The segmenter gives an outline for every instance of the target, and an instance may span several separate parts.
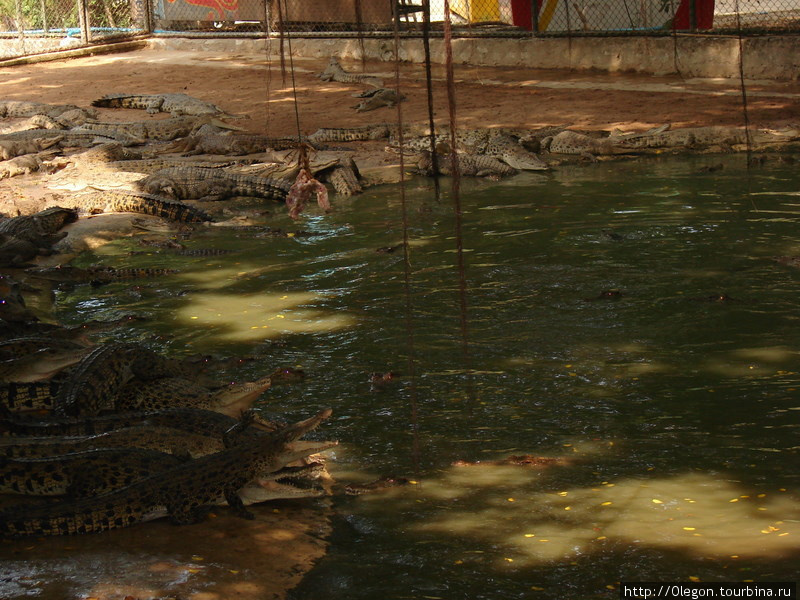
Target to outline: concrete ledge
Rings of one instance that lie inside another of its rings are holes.
[[[139,39],[120,42],[103,43],[66,50],[61,50],[14,58],[0,59],[0,67],[24,64],[29,64],[95,55],[100,54],[115,53],[131,51],[142,49],[147,47],[147,39]]]
[[[737,37],[680,35],[675,37],[529,38],[500,39],[494,38],[462,38],[453,41],[453,57],[457,64],[519,68],[589,70],[613,73],[629,72],[643,74],[709,78],[739,78],[739,42]],[[772,80],[800,80],[800,37],[787,35],[743,38],[744,74],[747,79]],[[266,40],[250,38],[225,39],[159,37],[149,39],[152,48],[182,50],[197,50],[223,53],[240,52],[265,54]],[[313,58],[339,57],[353,59],[361,59],[361,45],[357,39],[292,37],[292,51],[295,56]],[[390,39],[367,39],[363,41],[367,59],[390,61],[394,56],[394,41]],[[422,43],[420,39],[403,39],[400,43],[400,57],[403,61],[420,63],[424,57]],[[444,47],[442,39],[430,39],[433,62],[444,64]],[[277,52],[278,44],[274,39],[271,44],[272,54]]]

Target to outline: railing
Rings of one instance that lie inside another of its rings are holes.
[[[421,35],[423,30],[423,5],[429,3],[431,35],[440,35],[445,14],[444,0],[0,0],[0,58],[34,54],[142,35],[254,36],[275,35],[282,31],[305,36],[378,36],[391,34],[396,22],[404,36]],[[454,37],[498,37],[606,35],[664,35],[676,32],[725,34],[736,33],[800,33],[800,0],[450,0],[449,5]]]

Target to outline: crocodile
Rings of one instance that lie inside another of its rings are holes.
[[[384,82],[378,77],[365,74],[353,74],[348,72],[343,69],[336,58],[332,57],[323,72],[316,76],[323,81],[328,82],[333,81],[343,83],[355,83],[368,85],[377,88],[382,88]]]
[[[0,266],[14,268],[24,268],[34,265],[30,261],[42,254],[40,247],[29,241],[4,234],[0,234]]]
[[[78,498],[101,494],[133,483],[152,474],[186,462],[176,456],[154,450],[138,448],[105,448],[88,450],[45,458],[12,458],[0,456],[0,492],[32,496],[67,496]]]
[[[360,95],[363,99],[354,107],[357,112],[364,112],[378,109],[384,107],[392,107],[405,99],[405,96],[392,89],[380,88]]]
[[[373,140],[388,139],[396,129],[396,126],[388,124],[377,124],[348,128],[321,128],[305,138],[312,143],[329,142],[375,141]]]
[[[16,101],[0,100],[0,117],[9,118],[32,117],[36,115],[44,115],[54,118],[60,117],[66,113],[71,112],[78,111],[92,118],[97,118],[97,112],[93,109],[87,109],[72,105],[53,105],[36,102],[24,101]]]
[[[179,152],[186,156],[202,154],[209,154],[237,156],[264,152],[268,150],[286,150],[296,148],[302,140],[298,141],[298,137],[274,137],[252,134],[228,133],[224,134],[214,133],[216,134],[193,135],[177,141],[163,149],[164,152]]]
[[[106,283],[133,279],[159,277],[177,273],[177,270],[159,267],[141,267],[117,268],[106,266],[91,266],[83,268],[66,265],[60,265],[53,267],[45,267],[29,269],[28,274],[48,281],[70,283],[89,283],[96,285]]]
[[[452,466],[460,467],[479,466],[517,466],[531,468],[546,468],[552,466],[564,466],[569,465],[573,462],[570,457],[553,457],[539,456],[528,454],[522,455],[510,455],[500,459],[484,461],[468,461],[460,460],[452,462]]]
[[[53,409],[55,397],[61,384],[60,380],[55,378],[31,382],[0,382],[0,412],[48,411]]]
[[[69,131],[76,133],[100,135],[111,138],[119,138],[120,143],[126,140],[146,140],[171,141],[190,134],[201,126],[214,120],[209,117],[187,116],[177,116],[168,118],[149,121],[133,122],[87,122]]]
[[[24,383],[44,379],[65,368],[81,361],[83,357],[89,350],[85,345],[67,340],[51,337],[45,341],[37,342],[32,338],[9,340],[0,344],[4,349],[3,358],[0,362],[0,380],[8,382],[12,381]]]
[[[0,456],[16,457],[20,458],[51,457],[70,453],[103,448],[125,447],[151,449],[182,456],[198,457],[224,450],[222,436],[233,424],[226,421],[218,432],[196,432],[162,425],[156,426],[146,421],[94,435],[66,436],[12,436],[0,437]]]
[[[146,193],[163,193],[178,199],[191,199],[218,200],[239,196],[249,196],[283,201],[291,188],[291,182],[279,178],[244,175],[224,170],[193,167],[176,167],[161,170],[137,182],[137,187]]]
[[[345,196],[350,196],[361,193],[363,190],[358,179],[358,172],[354,162],[350,159],[350,164],[341,164],[335,167],[327,173],[327,178],[338,194]]]
[[[47,136],[39,139],[8,139],[7,135],[4,139],[0,139],[0,159],[4,161],[24,155],[38,153],[49,148],[61,142],[65,137],[61,134],[53,135],[52,133]]]
[[[483,154],[492,157],[498,158],[513,168],[521,170],[549,170],[548,165],[541,160],[537,155],[527,150],[513,137],[504,133],[492,132],[488,137]]]
[[[122,386],[135,376],[144,380],[150,380],[178,376],[183,372],[190,376],[196,374],[190,362],[165,358],[139,344],[129,343],[113,343],[99,346],[90,351],[76,366],[59,390],[56,400],[56,412],[61,415],[79,416],[86,415],[96,415],[102,412],[114,410],[115,399]]]
[[[150,411],[173,407],[189,407],[212,410],[235,417],[251,407],[254,401],[272,385],[272,376],[267,376],[256,381],[241,383],[232,383],[216,390],[212,390],[181,378],[174,377],[162,378],[149,382],[133,379],[120,389],[115,398],[115,410],[120,412],[133,411]]]
[[[154,173],[167,168],[192,167],[208,169],[218,169],[238,164],[232,161],[221,162],[207,161],[199,161],[180,158],[149,158],[151,159],[133,160],[122,160],[109,162],[105,165],[108,169],[116,171],[144,173],[142,174]]]
[[[490,156],[464,153],[457,153],[459,174],[463,176],[469,176],[498,178],[516,174],[518,170]],[[417,169],[424,175],[434,175],[432,156],[429,151],[422,151],[417,162]],[[439,173],[446,175],[452,175],[452,159],[448,156],[440,156],[437,162]]]
[[[380,490],[408,485],[412,482],[406,478],[393,476],[385,476],[371,482],[363,484],[358,484],[354,483],[348,484],[343,488],[346,495],[360,495],[369,493],[373,493]]]
[[[156,195],[138,192],[116,191],[94,192],[83,196],[70,198],[73,208],[93,214],[108,212],[129,212],[140,213],[186,223],[199,223],[208,222],[213,220],[208,214],[194,207]]]
[[[327,409],[310,418],[273,432],[265,432],[243,439],[228,432],[225,450],[172,467],[114,491],[94,497],[40,506],[13,506],[0,512],[0,535],[7,537],[58,535],[99,532],[124,527],[148,520],[165,512],[176,525],[202,522],[211,507],[223,498],[236,515],[250,519],[255,518],[244,506],[237,492],[256,479],[273,480],[280,477],[280,470],[292,462],[336,445],[336,441],[304,442],[298,439],[316,427],[332,413]]]
[[[50,150],[33,154],[26,154],[19,156],[0,162],[0,179],[8,178],[32,173],[40,170],[45,165],[46,161],[54,157],[57,152],[56,150]]]
[[[32,129],[8,133],[0,136],[0,141],[6,142],[31,143],[56,137],[60,138],[57,143],[62,147],[88,147],[102,143],[115,142],[128,146],[142,144],[141,140],[122,133],[116,133],[112,131],[103,132],[87,130],[81,130],[79,128],[54,130],[46,129]]]
[[[57,121],[46,115],[38,114],[16,123],[0,126],[0,135],[34,129],[63,129],[64,127]]]
[[[182,93],[166,93],[162,94],[109,94],[93,101],[91,106],[113,108],[144,109],[147,113],[152,114],[161,112],[176,115],[196,116],[209,115],[228,115],[225,111],[213,104]]]
[[[30,215],[22,215],[0,222],[0,234],[10,235],[16,238],[26,240],[42,248],[47,248],[67,235],[65,232],[58,233],[61,228],[77,220],[78,216],[75,210],[58,206],[54,206]]]
[[[4,435],[10,437],[27,436],[54,437],[95,435],[144,424],[154,427],[167,427],[209,436],[219,436],[236,423],[236,419],[218,412],[204,409],[185,407],[179,407],[149,411],[119,412],[95,416],[64,417],[58,416],[32,416],[17,414],[5,414],[2,419],[2,426],[5,430]],[[257,420],[256,427],[271,431],[275,425],[265,421]]]

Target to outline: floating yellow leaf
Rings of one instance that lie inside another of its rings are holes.
[[[513,502],[516,500],[513,498],[507,498],[507,501],[509,502]]]
[[[540,539],[537,541],[544,542],[548,542],[551,540],[547,539]]]
[[[689,580],[693,582],[699,582],[700,580],[700,578],[695,576],[689,576]]]
[[[513,562],[513,559],[511,558],[505,557],[504,560],[508,562]]]
[[[739,501],[738,497],[733,499],[729,500],[729,503],[734,503]]]
[[[202,556],[198,555],[192,555],[191,560],[194,561],[203,561],[204,559]]]
[[[567,506],[565,507],[564,508],[565,511],[570,511],[572,507],[571,506]]]
[[[562,491],[557,493],[559,494],[557,495],[561,496],[565,496],[569,493],[566,491]]]
[[[786,536],[790,534],[787,532],[782,533],[778,534],[779,537]]]
[[[458,565],[463,564],[463,560],[459,560],[461,559],[454,561],[454,563],[452,563]]]
[[[655,504],[663,504],[663,501],[659,499],[652,499],[651,502]]]
[[[229,573],[234,574],[234,575],[239,574],[240,571],[238,570],[234,570],[230,569],[229,572]]]
[[[612,504],[612,502],[611,501],[607,501],[602,503],[601,502],[601,506],[607,506]]]
[[[683,527],[683,530],[690,531],[694,531],[697,529],[694,527]]]
[[[544,591],[545,588],[540,587],[536,586],[531,586],[530,589],[534,591]]]
[[[536,534],[526,533],[528,534],[524,534],[524,537],[529,538],[535,537]]]
[[[766,497],[766,494],[764,493],[762,493],[757,495],[758,498],[762,498]]]
[[[614,585],[613,585],[610,584],[605,586],[607,589],[612,590],[616,589]]]
[[[197,573],[201,571],[201,569],[197,568],[187,568],[187,571],[191,573]]]
[[[600,536],[594,539],[599,540],[604,540],[608,538],[605,536]]]

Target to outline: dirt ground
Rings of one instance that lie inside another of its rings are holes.
[[[275,513],[268,508],[260,512],[256,528],[228,540],[239,527],[220,517],[205,540],[191,540],[209,529],[177,536],[168,524],[160,523],[116,534],[112,547],[100,548],[96,539],[6,544],[0,556],[9,567],[0,579],[0,597],[17,597],[37,588],[48,597],[116,598],[177,597],[199,600],[281,598],[324,552],[328,516],[297,508]],[[250,131],[278,136],[311,133],[320,127],[344,127],[396,121],[397,110],[386,108],[360,114],[352,110],[362,86],[322,82],[314,76],[324,68],[327,60],[294,58],[292,71],[283,78],[278,62],[263,55],[250,55],[138,49],[130,52],[0,68],[0,97],[4,99],[87,105],[107,93],[150,93],[183,92],[214,103],[229,112],[251,117],[234,123]],[[744,122],[739,81],[689,79],[464,67],[456,67],[457,123],[464,127],[536,127],[568,124],[576,128],[600,130],[643,130],[670,122],[673,127],[712,125],[742,126]],[[748,82],[747,91],[748,118],[753,126],[774,128],[800,124],[800,83]],[[405,122],[427,122],[425,75],[421,65],[400,65],[403,118]],[[29,194],[41,176],[24,176],[0,182],[0,210],[8,213]],[[91,586],[71,574],[89,567],[80,561],[101,551],[116,556],[109,572],[96,573]],[[446,123],[447,109],[443,68],[433,69],[436,121]],[[168,116],[115,109],[100,109],[102,120],[119,121],[158,119]],[[394,76],[392,63],[366,63],[365,72],[381,75],[390,86]],[[124,572],[151,574],[127,582]],[[357,73],[363,65],[344,62],[343,67]],[[37,571],[43,560],[56,567]],[[72,583],[59,589],[61,576]],[[235,557],[226,553],[235,546]],[[19,578],[20,569],[29,573]]]
[[[350,96],[362,90],[364,86],[322,82],[313,75],[323,70],[326,60],[293,58],[294,82],[290,72],[283,79],[278,60],[267,61],[267,56],[139,49],[131,52],[0,68],[0,98],[55,103],[71,103],[84,106],[106,93],[149,93],[184,92],[215,103],[231,113],[250,115],[250,119],[239,123],[250,131],[275,135],[296,135],[298,119],[301,133],[308,134],[320,127],[344,127],[397,120],[396,111],[388,108],[357,114],[351,107],[358,101]],[[739,81],[724,79],[709,80],[521,69],[455,66],[458,125],[534,127],[569,124],[577,128],[640,130],[667,123],[675,127],[711,125],[743,126],[744,122]],[[749,122],[756,127],[778,127],[800,123],[800,82],[746,82]],[[402,105],[404,121],[413,122],[428,121],[424,68],[419,64],[401,64],[401,90],[408,98]],[[435,116],[438,122],[446,123],[447,109],[443,67],[433,68]],[[386,84],[393,84],[394,63],[367,62],[365,72],[382,75]],[[133,120],[133,112],[103,108],[103,120]],[[361,63],[343,63],[350,72],[361,72]],[[292,98],[296,92],[297,112]]]

